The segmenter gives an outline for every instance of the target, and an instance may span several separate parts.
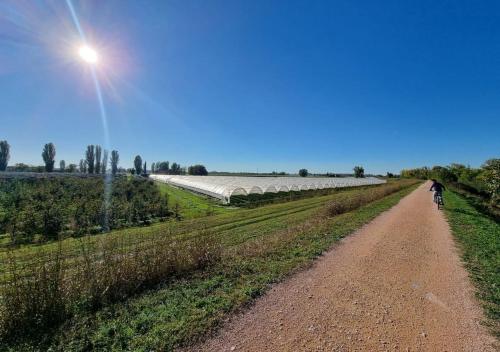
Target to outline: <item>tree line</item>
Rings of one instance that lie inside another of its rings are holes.
[[[109,155],[107,150],[103,150],[100,145],[88,145],[84,154],[84,158],[80,160],[79,165],[71,163],[67,166],[65,160],[60,160],[58,172],[76,172],[92,174],[106,174],[109,164],[111,173],[114,175],[118,172],[119,154],[115,149],[111,153],[111,158],[107,159]],[[32,166],[22,163],[18,163],[13,167],[15,171],[53,172],[56,171],[55,167],[56,147],[52,142],[44,144],[41,155],[45,166]],[[10,146],[6,140],[0,142],[0,171],[6,171],[10,157]]]
[[[111,169],[111,174],[115,176],[118,171],[119,153],[115,150],[111,151],[111,156],[108,162],[108,151],[103,149],[98,145],[88,145],[84,154],[84,158],[80,160],[79,165],[69,164],[67,168],[64,159],[59,162],[59,172],[77,172],[91,174],[106,174],[108,163]],[[180,175],[190,175],[203,176],[208,175],[208,171],[204,165],[198,164],[187,167],[182,167],[178,162],[160,161],[151,163],[150,173],[155,174]],[[38,171],[53,172],[55,163],[56,149],[53,143],[45,144],[42,152],[42,156],[45,166],[43,170],[39,167],[31,168],[27,165],[23,164],[16,164],[15,171]],[[136,155],[133,161],[133,167],[126,170],[129,173],[135,175],[148,175],[147,163],[140,155]],[[5,171],[10,157],[10,147],[7,141],[0,141],[0,171]],[[353,170],[355,178],[360,178],[365,177],[365,172],[363,166],[355,166]],[[304,168],[298,171],[299,176],[304,177],[308,177],[309,171]],[[285,172],[277,172],[273,171],[272,175],[286,175]],[[335,174],[331,174],[327,173],[327,176],[335,176]]]
[[[186,169],[187,168],[182,166],[174,161],[171,165],[169,161],[163,161],[161,162],[152,163],[151,168],[151,173],[156,174],[180,175],[184,175],[188,174],[189,175],[204,176],[208,175],[208,171],[204,165],[198,164],[190,166]]]
[[[365,171],[363,167],[361,166],[355,166],[353,169],[354,173],[354,177],[358,178],[362,178],[365,177]],[[298,175],[301,177],[306,177],[309,175],[309,171],[307,169],[303,168],[298,171]],[[336,174],[327,172],[324,176],[329,177],[333,177],[337,176]]]
[[[72,163],[67,165],[65,160],[60,160],[58,170],[55,169],[56,146],[52,143],[48,143],[44,145],[41,156],[45,166],[31,166],[20,162],[11,168],[15,171],[50,172],[58,171],[71,173],[76,172],[91,174],[107,174],[109,165],[111,174],[115,175],[120,171],[119,164],[120,157],[117,150],[112,150],[110,154],[99,145],[88,145],[84,154],[84,158],[81,158],[78,165]],[[163,162],[152,163],[150,172],[154,174],[188,175],[208,175],[208,171],[204,165],[198,164],[187,167],[182,167],[178,162],[161,161]],[[128,173],[138,175],[148,175],[147,163],[140,155],[136,155],[133,161],[134,167],[126,170]],[[0,142],[0,171],[6,171],[10,157],[10,146],[6,140]]]
[[[462,164],[454,163],[448,166],[423,167],[410,169],[405,169],[401,171],[401,177],[409,178],[428,179],[436,179],[446,184],[451,184],[456,186],[461,189],[474,193],[488,199],[493,206],[498,207],[500,200],[500,159],[494,158],[486,161],[478,168],[473,168]]]

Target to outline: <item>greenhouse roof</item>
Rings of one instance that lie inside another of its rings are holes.
[[[190,176],[168,175],[150,175],[150,178],[162,182],[217,198],[221,200],[225,203],[229,203],[231,196],[240,195],[271,193],[321,189],[371,185],[384,183],[387,181],[372,177],[363,178],[345,177],[254,177],[230,176]]]

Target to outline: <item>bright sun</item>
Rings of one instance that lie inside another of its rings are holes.
[[[98,60],[98,56],[96,51],[90,47],[85,45],[79,48],[79,54],[81,58],[81,59],[90,64],[96,64]]]

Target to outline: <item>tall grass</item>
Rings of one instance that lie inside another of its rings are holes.
[[[136,240],[132,245],[127,238],[116,236],[105,236],[96,242],[96,238],[87,237],[81,240],[76,254],[74,245],[65,248],[61,242],[56,250],[34,251],[30,260],[20,260],[13,251],[7,255],[4,279],[0,283],[0,339],[9,341],[39,335],[57,327],[67,318],[79,312],[95,311],[106,305],[121,301],[133,295],[173,278],[208,268],[222,260],[230,262],[239,256],[264,256],[276,249],[287,245],[293,238],[333,216],[345,213],[413,185],[416,181],[407,180],[392,184],[387,184],[341,195],[322,208],[309,220],[272,233],[254,240],[250,239],[238,249],[220,245],[222,227],[207,228],[191,226],[191,231],[182,236],[173,234],[170,228],[163,228]],[[238,215],[232,220],[236,225],[241,223]]]
[[[330,217],[345,213],[358,208],[364,205],[387,196],[391,194],[399,191],[415,183],[415,180],[402,180],[401,182],[388,184],[381,187],[371,188],[366,189],[364,192],[356,194],[350,197],[337,199],[328,203],[323,210],[323,216]]]
[[[76,261],[72,256],[71,262],[65,257],[63,248],[43,254],[26,264],[19,263],[13,255],[9,255],[7,261],[9,277],[0,288],[0,338],[9,340],[39,334],[57,326],[69,316],[79,311],[90,311],[98,309],[107,304],[119,301],[177,275],[202,269],[218,261],[220,257],[220,247],[211,233],[203,229],[187,240],[167,241],[160,235],[154,236],[132,247],[127,247],[126,254],[119,250],[122,244],[118,238],[103,238],[99,246],[99,251],[95,252],[95,248],[82,241],[79,256]]]

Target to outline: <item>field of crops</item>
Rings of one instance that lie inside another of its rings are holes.
[[[90,233],[97,234],[108,230],[141,225],[146,225],[159,221],[165,221],[171,217],[167,197],[162,194],[155,183],[144,178],[114,177],[106,181],[104,177],[52,176],[45,177],[24,177],[12,178],[0,177],[0,234],[9,234],[12,244],[38,243],[56,240],[62,237],[79,237]]]

